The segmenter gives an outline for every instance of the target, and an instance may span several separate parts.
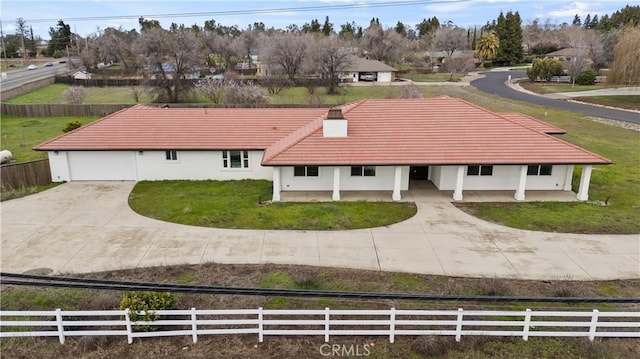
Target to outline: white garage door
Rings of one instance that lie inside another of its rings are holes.
[[[68,156],[70,174],[71,181],[92,180],[136,180],[134,153],[130,151],[69,151]]]

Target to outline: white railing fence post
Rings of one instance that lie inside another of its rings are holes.
[[[263,309],[264,308],[260,307],[258,309],[258,327],[259,341],[261,344],[264,340],[264,326],[263,322],[264,320]]]
[[[527,308],[526,311],[524,319],[523,332],[523,337],[522,337],[524,341],[528,341],[529,333],[530,329],[531,315],[531,309]]]
[[[61,310],[59,307],[57,310],[56,308],[56,318],[58,333],[60,344],[64,344],[65,343],[65,339],[63,321]]]
[[[458,313],[457,317],[456,330],[455,338],[456,342],[460,342],[462,333],[463,310],[462,308],[458,308]]]
[[[191,311],[192,333],[192,339],[194,344],[197,343],[198,339],[197,330],[197,315],[196,308],[193,308],[192,306]]]
[[[325,342],[329,342],[330,324],[330,309],[329,307],[325,307],[325,332],[324,336]]]
[[[130,308],[126,308],[125,311],[125,319],[127,335],[127,343],[129,344],[133,344],[132,329],[130,317]]]
[[[395,324],[396,314],[395,309],[393,306],[390,310],[390,322],[389,339],[390,343],[394,343],[395,337]]]
[[[597,309],[593,309],[593,314],[592,314],[590,326],[589,331],[589,340],[593,342],[595,338],[596,331],[598,322],[598,316],[599,312]]]

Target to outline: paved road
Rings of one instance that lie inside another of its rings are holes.
[[[529,94],[515,90],[506,85],[509,74],[513,80],[527,76],[524,71],[502,71],[500,72],[484,72],[484,77],[471,82],[471,85],[481,91],[492,94],[511,99],[527,102],[541,106],[557,108],[583,113],[590,116],[618,120],[633,123],[640,124],[640,114],[636,112],[630,111],[619,110],[556,99],[552,99],[542,96]]]
[[[403,222],[384,227],[346,231],[303,231],[241,230],[206,228],[167,223],[138,215],[129,208],[127,198],[135,182],[70,182],[30,196],[1,203],[1,271],[22,272],[48,267],[54,274],[92,272],[142,267],[213,262],[241,264],[277,263],[392,271],[454,276],[538,279],[560,279],[568,277],[578,280],[640,278],[640,240],[638,235],[587,235],[548,233],[518,230],[485,222],[467,214],[453,206],[449,197],[434,188],[409,191],[405,197],[418,205],[417,215]]]
[[[58,61],[54,62],[52,61],[53,66],[49,67],[46,67],[40,64],[36,70],[21,69],[4,72],[2,73],[6,75],[6,79],[3,75],[0,79],[0,85],[3,90],[7,90],[21,86],[27,83],[58,75],[62,75],[70,72],[68,63],[60,64]]]

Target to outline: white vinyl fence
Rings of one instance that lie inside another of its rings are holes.
[[[523,311],[431,310],[398,310],[394,308],[386,310],[284,310],[249,309],[199,310],[193,308],[189,310],[161,310],[153,312],[162,317],[152,322],[132,322],[128,310],[88,311],[0,311],[0,338],[17,337],[58,337],[62,345],[69,336],[126,336],[129,344],[136,338],[175,336],[191,336],[194,343],[203,335],[257,334],[259,342],[263,342],[265,336],[323,336],[326,343],[333,336],[387,336],[392,344],[396,336],[454,336],[457,342],[463,336],[504,336],[521,337],[526,341],[530,337],[587,337],[591,341],[599,337],[640,338],[640,312],[560,311]],[[138,325],[152,326],[152,331],[140,331]]]

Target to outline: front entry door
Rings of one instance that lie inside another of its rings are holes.
[[[428,166],[411,166],[410,169],[410,180],[428,180]]]

